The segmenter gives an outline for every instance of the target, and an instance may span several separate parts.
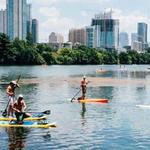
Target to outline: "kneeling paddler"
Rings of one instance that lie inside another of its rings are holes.
[[[17,101],[14,102],[13,106],[13,110],[15,113],[17,121],[18,124],[22,124],[25,117],[26,118],[31,116],[31,114],[24,112],[26,108],[26,104],[23,98],[23,95],[20,94],[18,97]]]

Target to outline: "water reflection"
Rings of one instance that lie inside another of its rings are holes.
[[[51,141],[51,135],[49,130],[44,136],[43,134],[44,141],[46,142]]]
[[[26,128],[6,128],[6,132],[8,136],[8,140],[9,144],[8,147],[9,145],[9,150],[11,150],[22,149],[26,147],[26,140],[27,136],[30,132],[30,129]]]
[[[81,113],[81,117],[82,121],[81,119],[81,124],[84,126],[86,122],[85,116],[86,110],[86,104],[85,103],[81,103],[81,108],[82,106]]]
[[[119,66],[103,66],[107,72],[103,74],[99,74],[94,71],[99,67],[97,66],[85,66],[60,66],[36,67],[7,67],[2,69],[2,71],[0,66],[0,80],[5,83],[17,77],[21,72],[22,76],[21,83],[21,88],[16,90],[16,94],[23,93],[27,102],[28,107],[31,111],[36,110],[51,109],[52,113],[50,119],[58,124],[58,128],[50,130],[38,129],[32,129],[31,133],[28,129],[11,128],[5,133],[3,134],[5,128],[2,129],[2,135],[5,135],[1,139],[0,150],[2,145],[5,149],[13,150],[24,149],[66,149],[134,149],[138,149],[139,145],[144,149],[149,149],[150,146],[149,141],[150,141],[149,134],[150,133],[149,126],[150,120],[149,116],[150,110],[144,110],[136,107],[137,104],[149,104],[150,94],[149,95],[150,87],[150,82],[149,78],[150,72],[145,71],[146,66],[126,66],[125,70],[123,65],[119,71]],[[71,99],[77,91],[80,83],[81,76],[85,74],[92,82],[88,85],[87,98],[107,98],[110,100],[108,104],[103,105],[99,104],[73,103],[68,102],[66,99],[70,98]],[[7,102],[5,88],[5,84],[0,84],[0,102],[2,107],[5,107],[5,103]],[[8,134],[9,140],[8,142],[6,133]],[[124,144],[127,147],[123,147]],[[51,132],[53,136],[52,139]]]

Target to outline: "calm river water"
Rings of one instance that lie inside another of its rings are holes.
[[[0,109],[4,111],[8,100],[5,91],[7,85],[10,81],[16,79],[21,73],[20,88],[16,90],[16,96],[19,94],[23,94],[27,104],[29,111],[42,111],[50,109],[52,114],[48,116],[49,122],[56,122],[57,128],[44,129],[32,128],[0,128],[0,150],[48,150],[52,149],[72,150],[77,150],[81,149],[86,150],[134,150],[132,149],[141,150],[150,149],[150,108],[141,108],[136,105],[150,105],[150,67],[145,65],[120,66],[112,65],[108,66],[89,65],[85,66],[32,66],[30,67],[26,66],[20,67],[16,66],[10,67],[0,67]],[[104,104],[90,103],[83,105],[77,102],[71,103],[70,100],[79,90],[80,81],[85,74],[91,81],[88,86],[87,97],[98,98],[109,98],[109,104]],[[101,67],[107,72],[96,72],[96,69],[100,69]]]

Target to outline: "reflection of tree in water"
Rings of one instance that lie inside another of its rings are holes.
[[[9,149],[10,150],[14,150],[18,149],[16,150],[22,150],[20,149],[25,148],[25,144],[27,136],[30,131],[28,128],[6,128],[6,131],[8,135]]]

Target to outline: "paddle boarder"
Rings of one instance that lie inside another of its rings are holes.
[[[18,97],[17,101],[14,102],[13,107],[12,108],[14,112],[15,110],[16,120],[17,118],[17,123],[21,124],[22,122],[23,124],[23,119],[31,116],[31,114],[27,113],[24,112],[26,108],[26,103],[25,102],[22,94],[21,93]]]
[[[11,117],[9,116],[13,117],[13,111],[12,107],[15,100],[15,91],[16,87],[19,87],[19,83],[18,85],[17,81],[11,81],[8,86],[6,90],[6,92],[8,96],[9,101],[8,104],[9,102],[8,107],[8,117]]]
[[[82,79],[80,87],[81,87],[82,96],[78,98],[78,100],[85,99],[87,87],[87,84],[90,82],[86,80],[86,76],[83,76],[83,79]]]

